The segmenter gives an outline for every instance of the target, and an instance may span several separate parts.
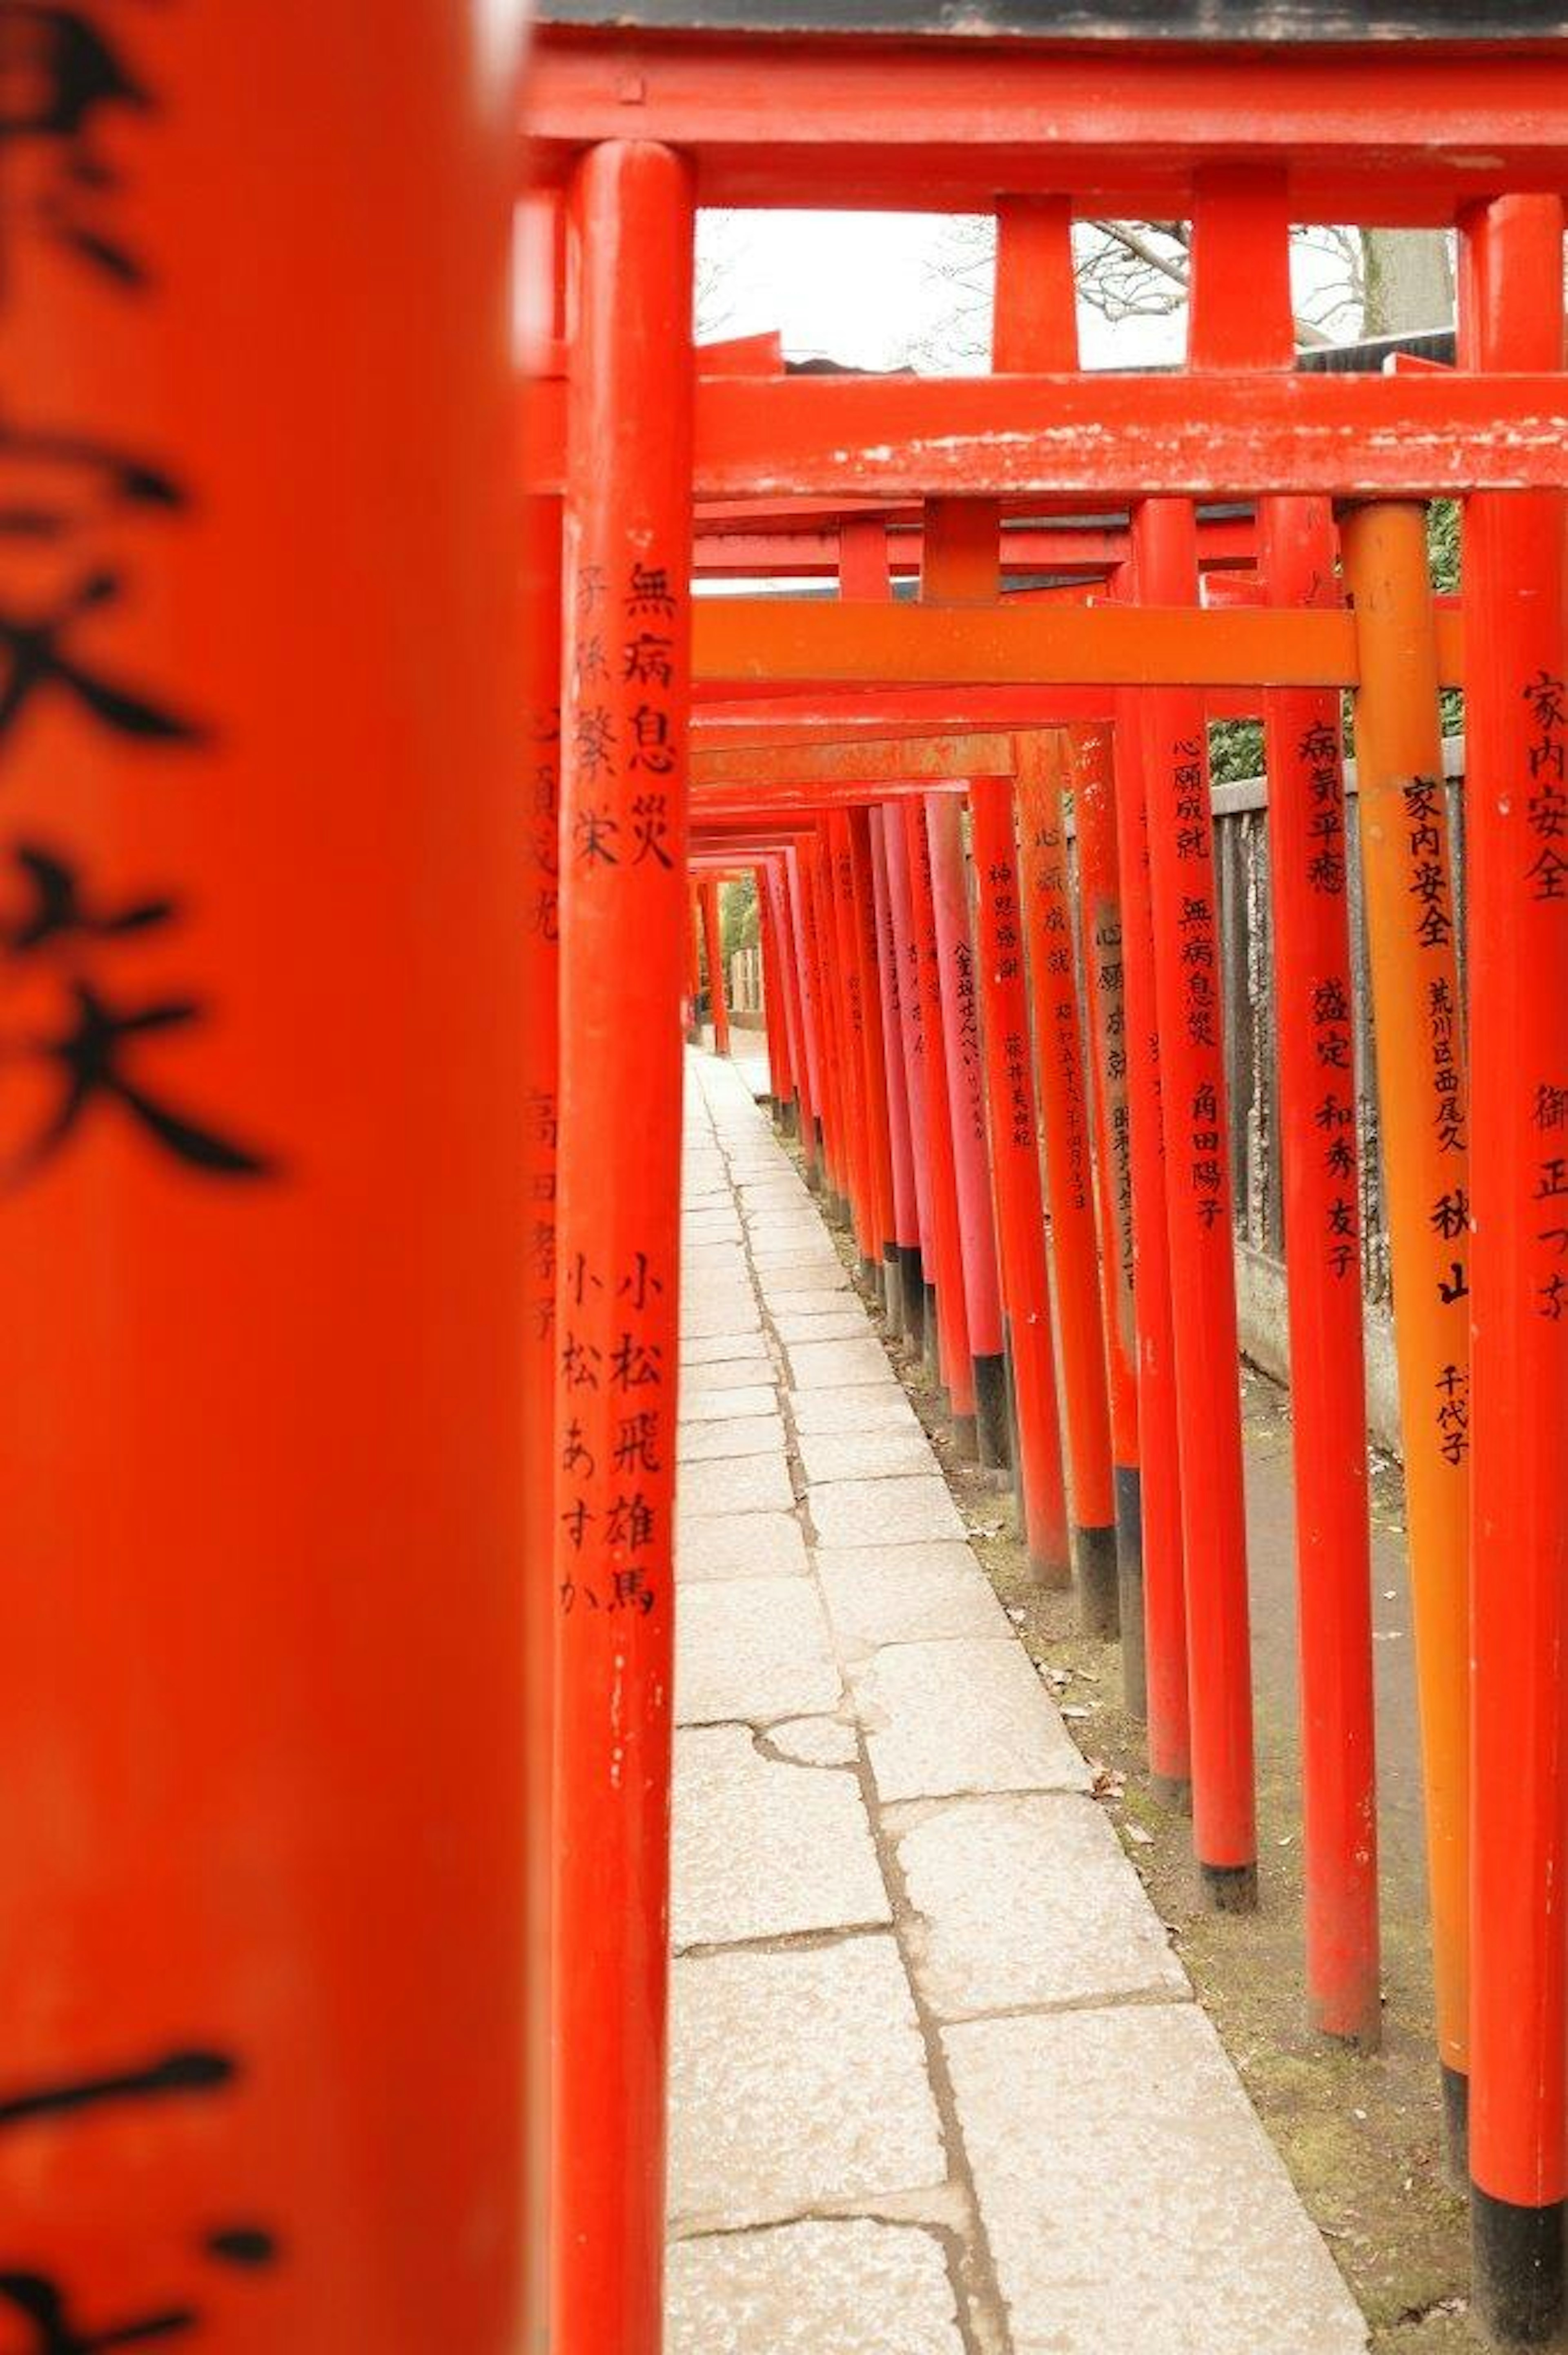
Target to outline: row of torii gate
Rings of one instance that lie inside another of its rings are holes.
[[[1227,1113],[1206,724],[1259,715],[1266,728],[1295,1428],[1309,2003],[1324,2034],[1375,2046],[1379,2022],[1375,1794],[1347,830],[1362,858],[1414,1592],[1441,2076],[1452,2157],[1472,2185],[1478,2300],[1502,2336],[1542,2337],[1561,2312],[1568,2042],[1563,1657],[1568,1614],[1562,1465],[1568,1454],[1568,698],[1564,685],[1563,236],[1568,120],[1563,59],[1497,44],[1192,51],[798,38],[759,55],[743,37],[560,26],[542,36],[534,86],[529,952],[536,1006],[531,1196],[536,1377],[555,1403],[533,1432],[536,1620],[554,1657],[552,2314],[560,2355],[658,2345],[678,1260],[681,998],[691,987],[693,879],[757,876],[774,1097],[823,1194],[853,1221],[866,1277],[938,1371],[957,1427],[1015,1473],[1036,1574],[1079,1584],[1086,1624],[1119,1636],[1155,1778],[1190,1795],[1196,1861],[1215,1905],[1255,1902],[1252,1721]],[[994,208],[999,228],[992,372],[962,381],[791,375],[768,337],[691,352],[693,208],[698,202]],[[1295,372],[1287,235],[1303,219],[1458,228],[1458,365],[1312,377]],[[1069,229],[1075,209],[1192,221],[1188,366],[1172,375],[1079,375]],[[1467,932],[1462,991],[1438,692],[1465,690]],[[1462,604],[1432,594],[1426,505],[1464,497]],[[1348,690],[1359,791],[1343,792]],[[785,580],[837,594],[746,595]]]

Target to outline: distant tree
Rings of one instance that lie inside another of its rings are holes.
[[[1295,321],[1298,348],[1326,347],[1337,342],[1446,325],[1453,315],[1453,279],[1448,240],[1443,232],[1308,227],[1295,231],[1296,250],[1317,258],[1319,283],[1302,298]],[[1191,273],[1191,229],[1184,221],[1131,222],[1097,219],[1074,225],[1075,280],[1080,298],[1113,325],[1173,315],[1187,304]],[[911,357],[928,363],[985,358],[990,348],[996,225],[991,216],[958,216],[944,224],[930,267],[952,293],[947,315],[912,347]]]

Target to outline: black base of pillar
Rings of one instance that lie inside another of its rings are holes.
[[[1163,1805],[1177,1812],[1191,1815],[1191,1785],[1188,1779],[1165,1776],[1150,1773],[1150,1785],[1152,1796]]]
[[[903,1288],[903,1269],[897,1244],[885,1241],[880,1278],[888,1337],[901,1338],[905,1330],[905,1316]]]
[[[1255,1863],[1224,1866],[1199,1863],[1200,1882],[1212,1911],[1242,1913],[1255,1912],[1257,1906],[1257,1878]]]
[[[965,1462],[974,1462],[980,1457],[977,1415],[953,1412],[950,1416],[950,1445],[955,1457]]]
[[[1523,2206],[1499,2199],[1472,2185],[1472,2296],[1488,2333],[1505,2346],[1537,2346],[1555,2338],[1563,2309],[1565,2201],[1558,2200],[1542,2207]]]
[[[980,1461],[984,1468],[1005,1469],[1011,1463],[1011,1440],[1006,1360],[1003,1355],[973,1358]]]
[[[925,1316],[927,1292],[918,1246],[900,1246],[899,1251],[904,1335],[912,1355],[922,1356],[925,1347]]]
[[[792,1137],[798,1136],[800,1132],[799,1107],[797,1099],[791,1096],[779,1101],[779,1122],[785,1135]]]
[[[1451,2181],[1460,2190],[1469,2187],[1469,2080],[1467,2073],[1442,2063],[1440,2069],[1445,2133],[1446,2168]]]
[[[1144,1586],[1141,1528],[1141,1485],[1139,1466],[1115,1465],[1113,1482],[1117,1520],[1117,1564],[1124,1701],[1129,1712],[1141,1722],[1147,1720],[1148,1710]]]
[[[1117,1529],[1113,1526],[1078,1527],[1074,1530],[1074,1548],[1079,1587],[1080,1625],[1085,1634],[1104,1639],[1115,1639],[1119,1632],[1119,1591]]]
[[[939,1310],[937,1292],[934,1284],[927,1283],[925,1286],[924,1340],[926,1371],[933,1382],[940,1383],[941,1372],[939,1330]]]
[[[863,1289],[874,1299],[881,1299],[881,1273],[880,1263],[876,1259],[863,1253],[859,1262],[859,1279]]]

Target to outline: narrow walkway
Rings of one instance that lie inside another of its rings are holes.
[[[1090,1785],[1085,1764],[977,1564],[927,1443],[801,1183],[734,1069],[696,1053],[687,1060],[675,1825],[669,2355],[1348,2355],[1365,2348],[1363,2323],[1255,2116]]]

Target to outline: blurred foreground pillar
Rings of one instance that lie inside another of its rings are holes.
[[[179,5],[24,15],[6,53],[29,101],[9,134],[0,370],[8,488],[0,524],[0,1304],[10,1368],[0,1447],[0,1534],[8,1585],[0,1695],[6,1830],[0,1850],[0,2344],[81,2349],[178,2337],[218,2355],[514,2350],[519,2330],[522,1953],[521,837],[515,435],[508,310],[518,21],[496,5],[402,0],[395,39],[370,39],[355,0],[277,0],[263,12]]]

